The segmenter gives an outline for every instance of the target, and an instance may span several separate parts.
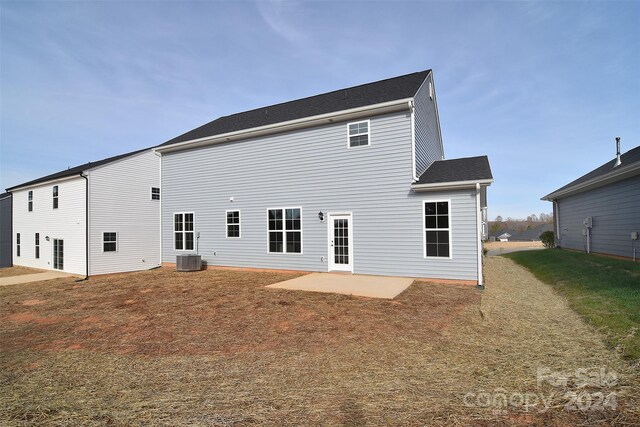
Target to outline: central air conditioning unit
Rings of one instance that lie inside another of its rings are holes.
[[[201,255],[178,255],[176,258],[176,270],[182,272],[197,271],[201,270],[202,266],[202,260]]]

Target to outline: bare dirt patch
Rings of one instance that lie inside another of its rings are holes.
[[[38,305],[46,303],[46,301],[45,300],[35,299],[29,299],[31,300],[26,300],[21,302],[21,304],[27,306],[31,306]]]
[[[31,274],[41,273],[45,270],[40,270],[26,267],[18,266],[11,266],[13,267],[0,268],[0,278],[10,277]]]
[[[72,280],[61,279],[53,285],[0,289],[0,395],[0,421],[37,424],[118,425],[574,425],[633,424],[638,418],[638,380],[554,292],[507,259],[487,259],[487,289],[484,293],[467,286],[415,284],[393,301],[336,295],[269,289],[263,287],[294,276],[281,274],[216,270],[185,274],[162,270],[92,279],[77,289]],[[464,405],[465,394],[502,389],[512,392],[555,392],[561,397],[566,390],[536,387],[536,369],[541,366],[561,371],[604,366],[619,372],[621,384],[617,411],[566,412],[557,397],[549,412],[524,411],[521,405],[498,408]],[[65,319],[57,323],[9,322],[12,315]],[[48,302],[26,308],[16,302],[39,298]]]
[[[483,244],[486,249],[491,250],[507,249],[522,248],[540,248],[544,247],[541,241],[516,242],[501,242],[498,241],[494,242],[486,242]]]

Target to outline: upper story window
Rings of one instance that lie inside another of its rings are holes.
[[[370,145],[370,123],[369,119],[364,121],[356,122],[348,124],[348,141],[349,147],[365,146]]]
[[[117,233],[115,232],[104,232],[103,235],[103,252],[117,252]]]
[[[226,211],[226,220],[227,238],[240,238],[240,211]]]
[[[158,187],[152,187],[151,190],[151,200],[160,200],[160,188]]]
[[[174,213],[174,250],[194,250],[194,213]]]
[[[35,258],[38,259],[40,258],[40,238],[39,233],[35,233]]]
[[[268,251],[271,253],[302,253],[302,241],[301,212],[301,208],[287,208],[283,209],[268,209]]]
[[[424,206],[425,257],[438,257],[451,258],[451,238],[449,201],[425,201]]]
[[[56,186],[53,186],[53,209],[58,209],[58,198],[59,194],[58,185],[54,185]]]
[[[29,191],[28,194],[28,210],[29,212],[33,211],[33,191]]]

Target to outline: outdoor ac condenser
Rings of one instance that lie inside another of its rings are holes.
[[[202,262],[201,255],[178,255],[176,258],[176,267],[177,271],[187,272],[190,271],[197,271],[201,270],[202,266]]]

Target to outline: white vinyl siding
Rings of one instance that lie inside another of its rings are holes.
[[[432,193],[413,193],[410,188],[413,173],[412,158],[411,118],[408,111],[370,117],[370,132],[376,138],[367,149],[345,149],[346,122],[336,122],[312,128],[164,154],[162,158],[162,199],[163,261],[174,263],[179,252],[173,248],[173,213],[188,211],[196,215],[195,233],[199,233],[199,252],[208,265],[315,271],[328,271],[328,226],[318,218],[318,212],[353,212],[353,273],[472,280],[477,280],[477,254],[475,190]],[[451,200],[451,235],[454,258],[424,258],[424,226],[422,200],[429,198]],[[268,253],[268,208],[300,207],[303,227],[303,253]],[[232,207],[242,212],[242,239],[225,239],[225,216],[219,213]]]
[[[96,168],[88,171],[90,190],[90,275],[94,275],[150,269],[160,265],[160,202],[152,199],[150,193],[152,187],[160,188],[160,159],[151,149]],[[103,252],[103,232],[117,232],[117,252]],[[66,191],[61,190],[60,198],[66,197]],[[66,200],[61,200],[61,209],[65,208]],[[64,241],[65,249],[69,250],[68,242]]]
[[[15,232],[20,232],[23,240],[20,260],[14,260],[15,265],[44,269],[53,269],[53,239],[64,240],[64,256],[63,271],[84,276],[86,272],[86,214],[85,209],[86,203],[85,192],[86,186],[85,179],[78,176],[60,180],[54,184],[48,183],[13,192],[13,223]],[[60,203],[58,209],[51,209],[52,185],[58,186]],[[33,201],[43,201],[44,206],[38,205],[34,207],[33,211],[28,213],[28,191],[32,191]],[[35,255],[35,233],[39,233],[39,259]]]

